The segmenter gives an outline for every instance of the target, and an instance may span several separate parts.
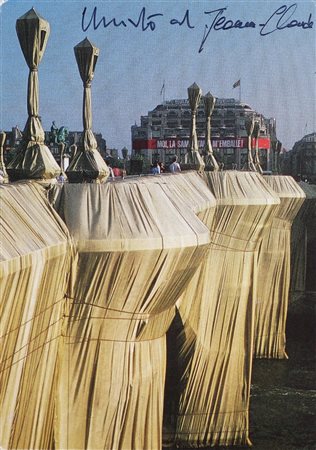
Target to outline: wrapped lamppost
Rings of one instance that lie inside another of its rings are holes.
[[[123,147],[121,151],[122,152],[123,160],[124,161],[123,164],[123,176],[127,175],[126,174],[126,162],[128,153],[128,149],[125,147]]]
[[[60,173],[60,169],[49,149],[45,144],[45,136],[40,119],[39,112],[38,66],[43,56],[49,36],[50,28],[49,23],[43,19],[33,8],[16,21],[16,29],[21,48],[29,69],[27,100],[28,119],[23,132],[23,139],[19,151],[14,159],[8,165],[7,170],[10,180],[28,179],[48,180],[56,177]]]
[[[251,171],[256,171],[256,168],[253,161],[252,150],[252,135],[254,128],[254,117],[249,117],[245,124],[248,137],[248,142],[247,161],[247,169]]]
[[[4,145],[6,137],[6,133],[4,132],[0,132],[0,174],[2,178],[2,182],[6,182],[8,178],[5,166],[4,159]]]
[[[83,124],[84,130],[81,136],[77,151],[73,157],[66,171],[67,176],[70,182],[104,182],[107,178],[109,174],[109,170],[97,148],[97,142],[92,131],[91,85],[94,76],[94,72],[99,53],[99,49],[95,46],[86,38],[74,47],[74,51],[84,88],[83,99]]]
[[[275,138],[271,138],[271,145],[270,149],[271,153],[271,159],[272,165],[271,169],[273,174],[276,174],[276,155],[277,141]]]
[[[215,104],[216,100],[209,91],[203,98],[204,103],[205,117],[206,126],[205,131],[204,159],[205,165],[207,167],[212,167],[214,171],[219,170],[219,166],[213,153],[211,142],[211,116],[214,109]]]
[[[188,89],[188,94],[189,102],[191,109],[191,119],[190,136],[188,150],[185,156],[185,164],[193,166],[199,170],[203,170],[205,165],[201,156],[199,153],[197,136],[196,127],[196,114],[199,103],[201,98],[202,92],[199,86],[194,82]]]
[[[121,149],[123,159],[126,160],[127,158],[128,153],[128,149],[125,147],[123,147],[122,150]]]
[[[62,159],[63,170],[66,171],[69,165],[70,157],[70,155],[68,151],[66,149],[66,153],[64,150],[63,155],[63,161]]]
[[[60,164],[62,171],[63,173],[65,169],[63,165],[63,159],[65,148],[65,144],[62,142],[58,144],[58,148],[60,157]]]
[[[69,165],[69,160],[70,156],[67,151],[66,148],[66,146],[64,142],[60,142],[58,145],[59,152],[60,158],[60,163],[62,171],[63,176],[67,175],[65,173]]]
[[[77,151],[78,149],[76,144],[75,143],[71,145],[70,148],[70,164],[71,162],[75,157],[77,153]]]
[[[259,153],[259,141],[260,129],[260,125],[259,121],[255,121],[254,125],[253,134],[253,135],[255,139],[255,159],[254,163],[257,171],[262,174],[263,172],[260,164]]]
[[[278,140],[277,139],[276,148],[276,171],[278,175],[281,172],[280,167],[280,155],[282,148],[282,143]]]

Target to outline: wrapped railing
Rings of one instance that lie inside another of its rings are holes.
[[[140,183],[133,180],[104,184],[64,185],[56,202],[56,206],[64,219],[76,244],[78,253],[74,277],[64,324],[63,349],[57,406],[56,445],[60,448],[118,448],[122,449],[141,448],[159,449],[162,445],[162,423],[165,367],[166,363],[165,344],[165,334],[174,315],[174,305],[196,270],[209,242],[209,231],[188,207],[175,207],[159,185]]]
[[[264,176],[265,180],[273,190],[280,198],[280,203],[270,226],[266,231],[261,242],[258,255],[258,285],[256,303],[255,336],[255,346],[254,350],[256,358],[274,358],[278,359],[287,358],[286,349],[286,338],[285,334],[290,282],[290,252],[291,230],[292,223],[304,201],[306,195],[292,177],[276,175],[274,176]]]
[[[175,402],[170,410],[165,412],[165,442],[183,447],[198,447],[220,445],[249,445],[249,401],[253,344],[255,299],[257,274],[256,265],[258,243],[263,232],[271,220],[279,199],[267,185],[259,174],[247,172],[206,172],[203,176],[217,202],[213,222],[209,223],[211,234],[211,242],[209,249],[190,283],[177,303],[178,315],[169,333],[174,337],[169,340],[177,365],[168,378],[173,387]]]
[[[37,449],[53,448],[54,401],[57,385],[59,342],[65,305],[65,296],[70,270],[71,246],[67,229],[47,201],[45,189],[37,184],[28,183],[0,186],[1,204],[1,244],[0,263],[1,317],[1,357],[0,374],[1,396],[0,440],[1,448],[12,449],[18,448]]]

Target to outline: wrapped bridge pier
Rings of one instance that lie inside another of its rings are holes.
[[[141,184],[131,181],[104,184],[64,185],[57,203],[59,211],[66,223],[74,240],[77,251],[73,282],[68,299],[68,306],[63,331],[63,346],[57,404],[56,445],[60,448],[158,449],[162,447],[162,425],[165,367],[166,363],[165,334],[174,315],[175,302],[189,282],[203,257],[209,242],[209,231],[188,207],[175,207],[158,184]]]
[[[253,346],[257,269],[257,250],[260,238],[270,222],[279,200],[260,175],[255,172],[207,172],[203,175],[204,179],[217,202],[213,221],[208,224],[211,234],[211,243],[198,270],[177,303],[178,315],[168,334],[173,336],[169,340],[174,357],[177,361],[177,367],[172,369],[166,380],[173,385],[174,401],[170,409],[165,411],[165,442],[173,442],[181,447],[197,447],[221,445],[249,445],[249,400]]]

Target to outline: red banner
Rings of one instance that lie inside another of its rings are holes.
[[[137,139],[133,140],[133,150],[152,149],[157,149],[157,140],[155,139],[147,139],[149,140],[143,139]]]
[[[143,150],[147,149],[158,150],[167,150],[186,149],[189,144],[189,139],[173,138],[167,139],[133,139],[133,150]],[[214,150],[219,149],[231,148],[238,149],[246,149],[248,145],[248,137],[242,137],[240,138],[226,138],[228,139],[218,138],[212,139],[212,146]],[[270,139],[266,137],[261,137],[258,142],[259,146],[259,149],[270,149]],[[198,144],[200,149],[203,149],[205,143],[205,139],[198,139]],[[255,138],[253,138],[252,143],[253,149],[255,146]]]

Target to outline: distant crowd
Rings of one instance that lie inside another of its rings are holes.
[[[181,172],[181,168],[176,156],[172,160],[171,164],[167,167],[165,167],[164,162],[156,161],[151,165],[150,170],[150,174],[160,174],[168,172],[173,173]],[[126,171],[122,169],[115,166],[112,167],[111,162],[107,160],[107,164],[110,172],[109,178],[113,180],[116,178],[124,177],[126,175]],[[62,171],[58,177],[57,176],[57,181],[61,183],[65,182],[67,179],[64,173]],[[1,183],[1,176],[0,181]]]
[[[151,166],[151,173],[154,174],[158,174],[165,173],[167,170],[163,163],[159,161],[155,161]],[[172,173],[181,172],[181,168],[179,163],[177,161],[177,156],[173,157],[172,162],[169,166],[168,168],[169,170],[168,171]]]
[[[167,169],[163,163],[159,161],[155,161],[151,166],[150,171],[151,174],[159,174],[167,172],[174,173],[181,172],[181,167],[177,160],[177,157],[173,157],[172,162]],[[117,177],[122,177],[125,175],[125,171],[117,167],[111,167],[111,163],[108,163],[108,167],[110,171],[110,178],[114,179]],[[57,179],[58,182],[62,183],[66,181],[66,178],[63,172],[61,172]],[[0,183],[4,183],[4,174],[0,169]]]
[[[172,173],[181,172],[181,168],[176,156],[174,156],[171,163],[168,167],[165,167],[164,163],[159,161],[155,161],[152,165],[151,163],[150,172],[152,174],[159,174],[163,173],[168,172]],[[122,177],[124,175],[122,169],[120,169],[114,166],[112,167],[111,163],[107,160],[107,164],[110,171],[110,178]]]

